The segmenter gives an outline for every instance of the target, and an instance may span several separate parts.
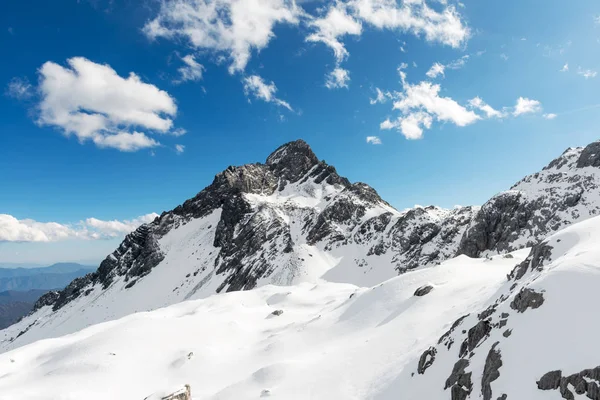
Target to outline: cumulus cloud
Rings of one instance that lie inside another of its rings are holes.
[[[244,90],[247,96],[251,96],[257,99],[267,102],[271,102],[277,105],[285,108],[293,112],[293,110],[289,103],[276,97],[277,88],[273,82],[269,83],[265,82],[259,75],[252,75],[245,78],[243,82],[244,86]]]
[[[198,49],[206,49],[228,57],[231,62],[229,69],[231,73],[243,71],[251,57],[252,50],[259,51],[267,46],[274,35],[272,30],[276,24],[298,24],[301,11],[294,1],[284,0],[174,0],[167,2],[162,2],[158,15],[146,24],[143,31],[149,38],[154,39],[161,37],[169,39],[184,39],[192,46]]]
[[[349,71],[343,68],[337,67],[326,76],[325,86],[330,89],[343,88],[347,88],[349,83],[350,79]]]
[[[123,236],[128,233],[136,229],[140,225],[153,221],[159,214],[154,213],[150,213],[131,220],[117,221],[119,220],[105,221],[94,218],[90,218],[73,224],[63,224],[55,222],[40,222],[30,219],[19,219],[7,214],[0,214],[0,242],[50,242],[75,238],[84,239],[105,239]]]
[[[513,112],[513,116],[519,116],[524,114],[535,113],[542,111],[541,103],[539,101],[521,97],[519,97]]]
[[[370,144],[377,145],[383,144],[382,143],[382,142],[378,136],[367,136],[366,138],[366,142]]]
[[[345,35],[360,35],[362,31],[362,24],[348,14],[345,5],[336,2],[335,6],[330,7],[325,17],[317,18],[308,22],[308,26],[316,31],[310,35],[305,39],[310,42],[321,42],[332,49],[337,63],[341,62],[349,55],[343,43],[339,42],[339,38]]]
[[[553,113],[546,113],[548,114],[544,114],[543,116],[545,119],[552,120],[556,118],[557,116],[557,114]]]
[[[173,83],[179,84],[188,81],[197,81],[202,79],[204,68],[204,66],[196,61],[195,56],[190,54],[181,58],[181,60],[185,65],[179,68],[178,67],[179,78]]]
[[[81,143],[90,141],[101,147],[114,148],[123,151],[131,151],[158,146],[158,142],[135,128],[161,133],[170,133],[173,127],[172,117],[176,115],[177,109],[174,99],[166,92],[153,85],[145,83],[133,72],[126,78],[121,77],[110,66],[95,63],[82,57],[67,59],[68,69],[53,62],[46,62],[39,70],[40,79],[39,87],[40,96],[38,124],[59,128],[67,136],[74,135]]]
[[[582,76],[586,79],[595,78],[597,75],[597,71],[589,69],[584,69],[580,67],[579,66],[577,73],[578,75]]]

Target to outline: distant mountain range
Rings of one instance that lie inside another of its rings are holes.
[[[25,268],[0,268],[0,292],[9,290],[22,291],[37,289],[49,290],[63,287],[76,278],[84,275],[94,270],[95,267],[88,266],[75,263],[58,263],[47,267]]]
[[[58,263],[47,267],[26,268],[22,267],[14,268],[0,268],[0,329],[4,329],[19,320],[23,316],[30,312],[38,298],[49,291],[64,288],[69,282],[94,270],[96,268],[76,263]]]

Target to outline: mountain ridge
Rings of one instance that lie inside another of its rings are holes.
[[[600,205],[600,199],[585,193],[598,187],[599,177],[595,150],[600,144],[595,142],[586,147],[567,150],[539,173],[530,175],[517,183],[508,191],[496,195],[481,207],[460,207],[450,210],[432,206],[399,211],[390,206],[368,184],[351,182],[339,175],[334,167],[320,161],[303,140],[283,144],[262,163],[231,166],[216,175],[212,183],[192,198],[127,235],[118,248],[103,261],[97,271],[75,280],[61,292],[50,292],[40,298],[32,314],[18,325],[4,331],[0,348],[12,348],[48,334],[53,336],[72,332],[94,323],[115,319],[133,312],[151,310],[185,300],[207,297],[215,293],[251,289],[269,284],[286,285],[324,280],[366,286],[371,286],[418,267],[434,266],[459,254],[475,257],[505,253],[534,244],[556,229],[595,215]],[[83,312],[85,317],[69,324],[62,324],[73,312]],[[563,195],[568,191],[583,192],[576,202]],[[43,322],[46,330],[35,333]]]

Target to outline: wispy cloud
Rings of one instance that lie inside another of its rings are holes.
[[[350,79],[349,71],[343,68],[337,67],[326,76],[325,86],[330,89],[343,88],[347,88],[349,83]]]
[[[377,145],[383,144],[382,143],[381,139],[377,136],[367,136],[366,138],[366,142],[370,144]]]
[[[581,67],[579,67],[577,71],[577,74],[584,77],[585,79],[589,79],[594,78],[597,76],[597,71],[589,69],[584,69]]]
[[[289,103],[278,98],[275,94],[277,92],[277,88],[273,82],[267,83],[259,75],[253,75],[246,77],[243,81],[245,94],[247,95],[266,102],[271,102],[277,105],[285,108],[293,112],[293,110]]]
[[[29,82],[27,78],[21,78],[15,77],[9,82],[7,86],[5,91],[5,95],[14,98],[18,100],[23,100],[31,98],[34,94],[34,90],[32,86]]]

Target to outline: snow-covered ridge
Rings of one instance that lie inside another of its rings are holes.
[[[329,281],[369,287],[416,268],[434,266],[459,254],[474,256],[505,253],[536,244],[557,229],[594,215],[600,206],[598,191],[600,159],[599,143],[568,150],[542,171],[525,178],[508,191],[495,196],[482,207],[460,207],[448,210],[433,206],[397,211],[365,183],[352,183],[339,175],[334,167],[320,161],[304,141],[296,141],[281,146],[265,162],[229,168],[215,176],[213,183],[192,198],[127,236],[117,250],[107,257],[96,272],[75,281],[60,293],[50,293],[40,300],[34,313],[0,333],[0,353],[37,340],[67,334],[97,323],[113,320],[135,312],[152,310],[187,300],[204,298],[215,293],[252,289],[270,284],[283,285]]]

